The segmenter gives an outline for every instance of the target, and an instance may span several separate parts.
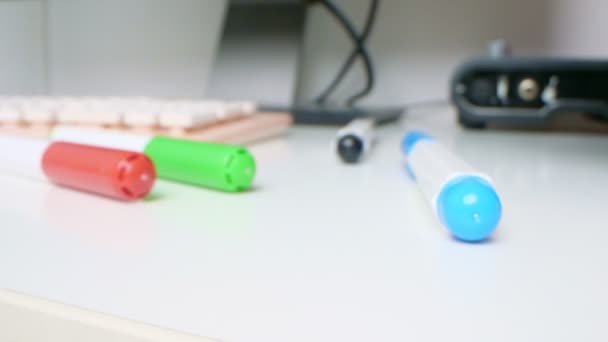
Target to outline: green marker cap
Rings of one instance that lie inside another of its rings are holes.
[[[247,190],[251,185],[255,175],[256,167],[254,158],[244,147],[233,145],[206,143],[157,136],[150,140],[144,151],[155,163],[157,173],[159,177],[171,180],[188,183],[229,192],[237,192]]]

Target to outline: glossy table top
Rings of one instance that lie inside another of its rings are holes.
[[[318,127],[295,127],[287,137],[251,147],[258,160],[258,175],[255,189],[244,194],[225,194],[159,180],[148,201],[126,204],[9,176],[0,176],[3,197],[0,201],[0,287],[163,327],[230,341],[575,341],[605,341],[608,337],[608,212],[607,207],[608,137],[604,135],[502,131],[466,131],[455,125],[452,111],[439,110],[407,116],[402,124],[379,129],[379,143],[366,162],[353,167],[338,163],[330,148],[335,129]],[[504,219],[495,236],[484,244],[467,244],[455,241],[436,222],[426,201],[405,173],[398,141],[408,128],[423,128],[478,168],[493,177],[503,201]]]

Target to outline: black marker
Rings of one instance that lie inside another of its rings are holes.
[[[373,119],[366,119],[356,119],[352,121],[346,126],[340,129],[337,134],[336,143],[336,151],[344,163],[356,163],[364,159],[371,149],[375,139],[374,130],[375,123]]]

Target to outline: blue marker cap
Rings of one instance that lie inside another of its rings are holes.
[[[405,152],[406,157],[409,156],[409,155],[413,148],[416,144],[417,143],[422,140],[434,140],[432,137],[420,131],[409,131],[405,136],[402,141],[402,147],[404,154]]]
[[[450,230],[455,237],[461,240],[471,242],[477,242],[486,239],[496,228],[500,220],[502,209],[500,200],[492,185],[482,178],[475,176],[461,176],[450,181],[441,191],[437,200],[437,213],[441,222]]]

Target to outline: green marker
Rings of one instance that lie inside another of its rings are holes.
[[[229,192],[237,192],[247,190],[252,184],[256,170],[254,157],[242,146],[208,143],[157,136],[149,136],[108,130],[94,129],[86,129],[68,126],[57,126],[52,133],[52,139],[56,140],[116,149],[134,151],[144,153],[153,160],[158,177]]]

